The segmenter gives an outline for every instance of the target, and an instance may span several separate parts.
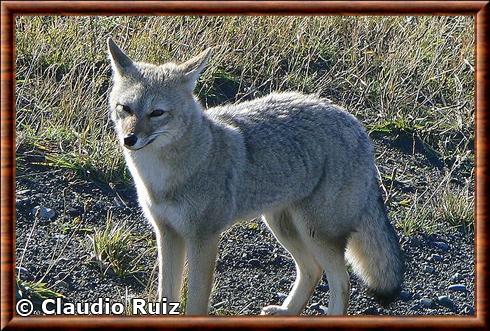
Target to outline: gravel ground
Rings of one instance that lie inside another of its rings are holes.
[[[133,187],[111,187],[86,178],[66,169],[57,169],[36,164],[44,159],[43,153],[35,149],[23,147],[17,151],[16,206],[16,262],[18,275],[22,280],[43,281],[49,288],[64,294],[66,302],[96,302],[100,297],[122,302],[128,297],[153,297],[156,291],[156,250],[151,250],[142,260],[143,270],[133,277],[120,278],[114,275],[104,274],[91,262],[87,234],[81,228],[99,228],[104,226],[109,209],[115,221],[126,220],[137,234],[146,240],[135,243],[134,252],[143,252],[155,237],[137,205]],[[360,282],[352,275],[349,315],[474,315],[474,235],[448,227],[431,235],[422,233],[410,237],[399,236],[406,261],[405,281],[399,299],[386,308],[380,306],[369,297]],[[263,306],[281,303],[295,279],[294,264],[288,254],[275,240],[272,235],[259,220],[236,224],[222,235],[216,270],[215,287],[211,300],[211,313],[219,315],[257,315]],[[394,181],[391,185],[393,199],[388,207],[392,216],[397,212],[397,203],[417,191],[436,186],[443,176],[445,170],[441,163],[424,155],[410,144],[409,148],[392,137],[375,139],[380,174],[389,175],[395,167],[403,170],[405,181]],[[324,314],[329,300],[328,285],[324,277],[311,298],[303,315]],[[454,182],[462,182],[472,165],[453,173]],[[50,219],[35,218],[36,206],[50,208],[47,213]],[[78,231],[66,225],[75,218],[81,220]],[[34,311],[39,314],[39,307]]]

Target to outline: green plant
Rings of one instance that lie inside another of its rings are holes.
[[[53,298],[64,298],[64,295],[48,288],[46,283],[39,281],[35,282],[22,280],[18,278],[16,280],[16,298],[17,300],[25,298],[29,299],[35,302],[40,302],[46,299]]]
[[[103,229],[96,229],[93,235],[87,235],[88,239],[88,244],[91,252],[92,262],[96,264],[104,274],[114,274],[120,277],[125,277],[137,274],[143,270],[140,261],[146,252],[137,255],[134,249],[135,244],[140,238],[133,233],[132,229],[126,222],[114,223],[112,216],[112,212],[108,212],[107,216],[106,223]]]

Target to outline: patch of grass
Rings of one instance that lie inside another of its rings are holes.
[[[92,262],[96,264],[102,273],[107,274],[112,274],[124,278],[130,276],[134,276],[144,270],[140,262],[146,252],[140,253],[136,252],[136,243],[142,239],[134,233],[132,228],[125,222],[115,223],[111,212],[108,212],[105,226],[101,229],[96,229],[93,235],[88,235],[88,244],[90,252],[92,256]]]
[[[66,234],[71,232],[74,231],[82,233],[93,233],[94,229],[90,227],[83,227],[81,226],[82,220],[80,217],[75,217],[71,219],[63,222],[62,221],[58,221],[58,225],[62,234]]]
[[[110,70],[105,44],[107,36],[113,36],[134,60],[161,63],[171,60],[182,61],[210,46],[216,46],[208,67],[200,79],[196,92],[207,105],[251,99],[275,91],[296,90],[328,97],[348,109],[374,130],[380,132],[403,129],[415,134],[445,158],[464,152],[474,138],[474,49],[473,18],[468,16],[349,17],[207,16],[198,17],[180,16],[141,17],[125,16],[97,17],[21,16],[16,18],[16,119],[18,143],[32,143],[46,147],[48,162],[54,166],[72,168],[80,174],[92,176],[106,182],[129,181],[107,113],[107,94],[110,83]]]
[[[439,231],[443,232],[450,228],[458,228],[464,231],[472,232],[474,228],[474,196],[468,185],[461,187],[455,186],[448,184],[431,196],[423,195],[415,195],[409,207],[402,209],[399,217],[396,223],[397,228],[401,230],[405,235],[410,236],[421,232],[430,234]],[[408,203],[404,199],[404,207]],[[423,200],[428,198],[430,200]]]
[[[39,281],[35,282],[31,281],[27,281],[16,278],[16,299],[18,300],[27,298],[35,303],[39,303],[46,299],[53,298],[64,298],[64,295],[48,288],[46,283]]]
[[[247,221],[242,224],[244,228],[249,229],[255,231],[259,231],[260,229],[260,225],[257,220],[253,220],[251,221]]]
[[[470,190],[468,185],[464,187],[449,186],[438,195],[434,204],[434,215],[437,219],[447,223],[448,226],[453,227],[463,228],[464,230],[473,231],[474,227],[475,200],[473,194]]]
[[[433,217],[433,211],[430,205],[424,205],[421,201],[418,195],[416,194],[413,199],[412,203],[408,208],[399,210],[399,214],[398,218],[396,222],[396,226],[403,234],[407,236],[411,236],[417,233],[434,233],[437,229],[437,224]]]
[[[237,313],[233,311],[225,308],[219,308],[215,310],[214,313],[215,316],[235,316],[240,314],[235,314]]]

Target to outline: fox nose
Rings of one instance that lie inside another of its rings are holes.
[[[136,135],[134,134],[128,134],[124,139],[124,143],[125,145],[130,147],[136,144],[136,143],[138,139]]]

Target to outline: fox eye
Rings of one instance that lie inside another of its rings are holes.
[[[128,113],[126,114],[130,114],[132,113],[130,107],[125,105],[117,104],[117,105],[116,109],[121,112]]]
[[[152,111],[149,115],[151,117],[157,117],[162,116],[165,112],[164,110],[160,109],[156,109]]]

